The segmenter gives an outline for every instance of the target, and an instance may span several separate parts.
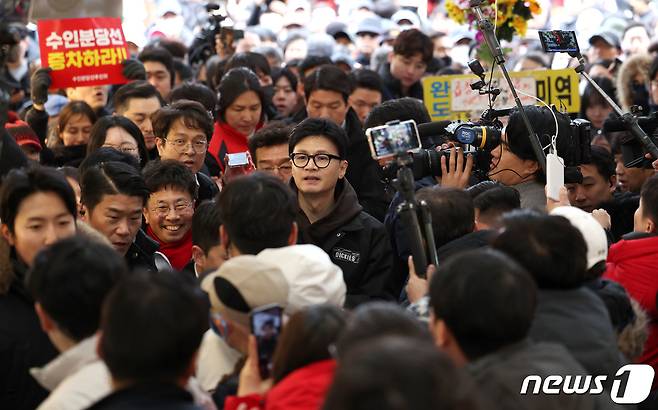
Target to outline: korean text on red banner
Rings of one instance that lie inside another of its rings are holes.
[[[127,59],[127,51],[125,39],[119,18],[75,18],[75,19],[41,20],[37,22],[42,63],[42,67],[51,67],[52,88],[74,87],[125,83],[127,81],[123,75],[121,62]]]

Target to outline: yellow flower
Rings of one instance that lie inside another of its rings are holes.
[[[517,15],[513,18],[512,22],[512,26],[517,33],[521,36],[525,36],[527,28],[527,21],[523,18]]]
[[[445,7],[449,18],[461,24],[465,23],[465,18],[464,11],[460,8],[453,2],[453,1],[449,0],[445,2]]]
[[[541,13],[541,7],[539,3],[535,0],[529,0],[528,3],[527,3],[530,10],[533,15],[536,15]]]

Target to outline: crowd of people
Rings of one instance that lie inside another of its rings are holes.
[[[418,137],[426,156],[438,159],[425,167],[415,155],[415,198],[431,217],[431,236],[439,260],[419,273],[414,260],[413,227],[400,215],[408,200],[394,181],[396,164],[373,158],[366,130],[398,121],[432,122],[423,97],[423,77],[466,73],[461,55],[476,55],[476,37],[447,25],[447,32],[430,29],[442,7],[398,8],[370,1],[354,2],[345,20],[323,21],[322,32],[308,23],[329,8],[335,17],[345,15],[334,2],[258,1],[228,9],[236,24],[206,39],[150,27],[147,44],[130,43],[132,56],[121,64],[128,83],[52,90],[51,69],[38,66],[30,51],[30,30],[16,22],[6,26],[16,39],[0,72],[10,97],[0,148],[0,408],[9,410],[182,409],[608,409],[619,407],[613,399],[625,395],[612,385],[621,366],[633,363],[658,368],[658,160],[646,154],[593,87],[583,82],[579,115],[540,105],[523,108],[543,147],[584,151],[557,199],[546,193],[546,174],[537,157],[521,112],[513,108],[493,146],[473,151],[451,140],[445,131]],[[588,73],[620,105],[645,117],[639,122],[651,136],[658,127],[658,46],[653,43],[655,12],[634,3],[587,38]],[[544,378],[603,376],[602,394],[568,394],[568,386],[554,394],[522,394],[527,378]],[[510,70],[550,69],[556,63],[531,40],[520,39],[509,60]],[[637,409],[658,407],[658,377],[654,379]],[[177,18],[189,11],[176,2],[161,2],[161,19]],[[575,132],[585,132],[591,144],[571,144]],[[575,117],[589,121],[589,127],[574,127]],[[281,32],[268,29],[279,14]],[[196,49],[210,42],[209,54]]]

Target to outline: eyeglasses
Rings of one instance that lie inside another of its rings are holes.
[[[151,209],[151,211],[157,213],[158,216],[162,217],[166,217],[170,213],[172,209],[178,213],[182,213],[188,211],[192,206],[194,202],[181,201],[173,205],[173,209],[169,204],[161,204],[156,207]]]
[[[282,174],[290,174],[292,171],[292,166],[288,160],[286,163],[276,166],[262,166],[258,168],[258,170],[269,173],[274,173],[277,171]]]
[[[292,153],[290,157],[294,165],[299,168],[303,168],[307,166],[310,160],[312,160],[316,167],[321,169],[326,168],[329,166],[332,159],[341,160],[342,158],[338,156],[331,154],[323,154],[325,153],[311,155],[302,153]]]
[[[198,139],[200,140],[186,141],[185,139],[178,138],[170,140],[165,139],[165,142],[169,141],[170,143],[178,153],[182,153],[186,152],[186,148],[191,145],[193,150],[197,153],[205,152],[208,144],[207,140],[203,139],[204,140]]]

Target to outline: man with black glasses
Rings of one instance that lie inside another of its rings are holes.
[[[328,253],[333,263],[342,268],[347,288],[346,307],[350,308],[373,299],[394,299],[398,296],[387,293],[386,288],[392,269],[392,253],[389,240],[383,224],[362,210],[354,190],[345,177],[348,166],[347,157],[347,136],[342,128],[329,119],[313,118],[305,120],[295,127],[290,138],[289,150],[293,165],[290,185],[297,195],[297,222],[299,229],[299,242],[314,244]]]
[[[202,105],[198,102],[187,100],[180,100],[167,107],[163,107],[155,113],[152,118],[154,133],[156,137],[156,146],[162,160],[175,160],[185,165],[195,174],[199,186],[198,197],[199,201],[212,200],[219,191],[217,185],[206,175],[199,171],[203,167],[209,141],[213,132],[213,120]]]

